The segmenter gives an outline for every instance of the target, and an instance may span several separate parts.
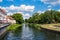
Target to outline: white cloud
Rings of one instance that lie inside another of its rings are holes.
[[[0,5],[0,8],[5,9],[7,13],[7,15],[14,15],[12,14],[19,12],[17,13],[22,13],[22,14],[24,18],[24,19],[28,19],[30,17],[30,13],[29,15],[28,13],[30,12],[33,12],[35,7],[30,5],[24,5],[16,6],[12,5],[8,7],[1,7]],[[24,12],[29,12],[27,13],[27,14],[24,14]]]
[[[22,14],[24,12],[16,12]]]
[[[24,14],[23,18],[26,19],[27,19],[31,16],[28,12],[27,14]]]
[[[36,12],[40,14],[46,12],[44,11],[37,11],[39,12]]]
[[[43,12],[39,11],[37,13],[41,14]]]
[[[28,5],[24,5],[16,6],[12,5],[8,7],[5,7],[5,9],[9,10],[13,10],[22,11],[29,12],[33,12],[35,7],[33,6]]]
[[[41,2],[44,2],[46,4],[52,4],[53,5],[60,4],[60,0],[41,0]]]
[[[1,3],[3,0],[0,0]]]
[[[33,12],[35,7],[36,6],[27,5],[23,5],[17,6],[11,5],[8,7],[0,7],[1,8],[8,10],[15,11],[22,11],[29,12]]]
[[[14,13],[21,13],[22,14],[24,19],[28,19],[31,16],[29,13],[29,12],[33,12],[34,11],[34,6],[30,6],[28,5],[27,7],[26,5],[14,6],[14,5],[12,5],[8,7],[2,7],[0,6],[0,8],[5,9],[7,13],[7,15],[13,15]],[[26,14],[25,12],[27,12]],[[24,14],[25,13],[25,14]]]
[[[49,8],[48,11],[49,9],[49,11],[53,9]]]
[[[14,14],[10,12],[6,15],[12,15]]]
[[[49,5],[48,8],[51,8],[53,6]]]
[[[60,8],[59,10],[56,10],[60,12]]]
[[[25,14],[25,17],[29,17],[30,16],[27,12],[27,14]]]
[[[26,5],[20,5],[20,9],[28,12],[33,12],[35,7],[36,6]]]
[[[22,14],[23,18],[23,19],[27,19],[31,16],[30,15],[29,13],[24,14],[24,12],[16,12]]]

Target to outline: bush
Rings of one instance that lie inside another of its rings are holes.
[[[16,30],[17,28],[23,26],[20,24],[11,24],[8,28],[8,30]]]

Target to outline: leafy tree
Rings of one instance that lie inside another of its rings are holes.
[[[25,19],[26,24],[28,21],[28,19]]]
[[[16,21],[19,25],[20,24],[23,23],[23,19],[22,14],[18,13],[14,14],[12,16]]]
[[[60,23],[60,12],[53,10],[49,10],[45,11],[46,12],[39,14],[40,13],[35,13],[32,15],[33,16],[29,18],[28,21],[30,23],[37,23],[41,24],[50,23]]]

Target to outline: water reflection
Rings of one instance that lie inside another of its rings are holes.
[[[23,24],[23,26],[22,30],[23,28],[22,33],[22,38],[21,36],[22,40],[33,40],[33,33],[32,29],[29,28],[28,25]]]
[[[45,33],[46,37],[46,40],[56,40],[56,33],[48,30],[41,30]]]
[[[60,40],[60,33],[58,34],[56,34],[56,40]]]
[[[20,39],[21,35],[21,31],[23,30],[21,28],[19,28],[14,31],[12,31],[8,32],[8,33],[4,39],[5,40],[20,40],[21,38]],[[21,29],[20,31],[19,29],[20,29]]]
[[[5,40],[60,40],[60,34],[59,34],[52,32],[51,32],[47,30],[38,30],[34,28],[32,28],[27,25],[23,24],[23,27],[22,28],[18,28],[18,29],[14,31],[10,31],[9,34],[8,32],[4,39]]]

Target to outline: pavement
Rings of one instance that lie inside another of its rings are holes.
[[[0,24],[0,28],[1,28],[3,24]]]
[[[6,30],[6,27],[10,24],[0,24],[0,34],[5,28]]]
[[[8,28],[9,24],[0,24],[0,39],[1,40],[1,38],[3,38],[6,33],[7,29],[7,26]]]
[[[9,24],[0,24],[0,28],[2,28],[6,26],[7,25]]]

